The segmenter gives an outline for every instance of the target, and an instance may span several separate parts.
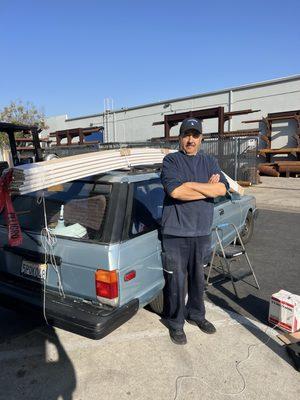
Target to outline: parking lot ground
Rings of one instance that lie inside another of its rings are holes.
[[[0,310],[0,367],[0,400],[37,399],[114,400],[133,399],[196,400],[237,398],[247,400],[284,398],[290,400],[298,398],[300,391],[299,373],[293,368],[284,348],[277,338],[276,332],[266,325],[269,295],[282,288],[299,294],[299,233],[300,203],[295,201],[294,209],[286,207],[299,195],[289,190],[290,180],[271,182],[272,178],[262,182],[266,187],[259,185],[249,189],[256,197],[261,212],[257,222],[254,237],[247,247],[249,255],[260,281],[261,290],[257,291],[242,282],[238,283],[239,299],[234,296],[230,283],[209,289],[206,302],[207,316],[217,327],[216,335],[204,335],[197,327],[186,324],[187,346],[176,346],[170,341],[168,333],[159,316],[142,308],[134,318],[101,341],[93,341],[61,330],[39,325],[27,318],[4,310]],[[300,190],[300,180],[293,179],[291,189],[297,186]],[[281,199],[280,204],[275,204],[273,189]]]
[[[257,321],[253,321],[242,316],[219,308],[207,302],[208,317],[217,325],[217,333],[211,336],[203,334],[195,326],[187,325],[186,330],[188,341],[187,346],[176,346],[170,340],[167,332],[158,316],[142,309],[132,320],[101,341],[91,341],[58,329],[40,328],[4,342],[0,345],[0,362],[1,366],[0,387],[0,399],[105,399],[223,399],[232,397],[242,399],[275,399],[284,394],[285,399],[296,399],[300,389],[299,375],[290,364],[284,350],[278,343],[273,331]]]
[[[286,178],[280,177],[278,178],[262,176],[261,179],[262,183],[257,185],[252,186],[246,189],[244,193],[254,195],[257,200],[258,209],[264,209],[290,213],[300,213],[300,178]]]

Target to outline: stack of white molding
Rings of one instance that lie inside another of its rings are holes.
[[[161,163],[165,155],[173,150],[157,148],[126,148],[114,150],[105,150],[97,152],[87,153],[36,163],[17,166],[13,168],[13,179],[10,186],[10,190],[12,194],[25,194],[78,179],[114,170],[140,165],[148,165]]]
[[[236,192],[240,194],[240,195],[244,195],[244,188],[238,184],[235,180],[231,179],[228,175],[223,172],[224,176],[225,176],[230,187],[230,192]]]
[[[170,152],[174,152],[178,150],[173,150],[161,148],[127,148],[112,150],[105,150],[97,152],[87,153],[36,163],[17,166],[13,168],[13,179],[10,185],[10,190],[12,194],[25,194],[40,190],[75,180],[113,170],[121,169],[141,165],[148,165],[162,163],[164,156]],[[241,187],[234,181],[226,175],[232,191],[240,192]]]

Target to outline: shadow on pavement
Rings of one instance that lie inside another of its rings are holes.
[[[269,306],[269,301],[272,294],[282,289],[286,290],[292,293],[300,295],[300,290],[299,286],[300,278],[300,270],[299,266],[300,254],[299,238],[300,236],[300,214],[276,211],[264,210],[260,210],[258,219],[257,219],[253,237],[250,243],[246,245],[247,251],[260,285],[260,291],[242,282],[236,283],[237,287],[239,298],[235,297],[232,287],[231,282],[227,282],[210,286],[207,292],[207,297],[214,303],[222,307],[226,307],[225,303],[234,311],[242,315],[258,320],[263,323],[267,323]]]
[[[53,328],[44,324],[40,319],[35,319],[29,316],[25,317],[12,311],[0,308],[0,363],[1,367],[0,384],[0,400],[15,400],[22,399],[39,400],[43,399],[52,400],[71,400],[76,386],[76,374],[72,363]]]
[[[0,305],[0,327],[1,325],[0,334],[0,345],[3,343],[10,343],[14,338],[19,337],[37,329],[41,327],[41,321],[36,320],[32,318],[24,318],[18,313],[8,309],[2,308]]]
[[[268,339],[268,335],[258,330],[255,326],[251,327],[251,319],[268,324],[269,301],[272,294],[283,289],[295,294],[300,295],[300,290],[299,286],[300,278],[300,271],[299,267],[300,253],[299,239],[300,235],[300,214],[267,210],[260,210],[253,237],[250,243],[246,246],[249,257],[258,279],[260,286],[260,291],[242,282],[236,282],[239,297],[235,296],[231,282],[228,280],[222,284],[217,284],[213,286],[209,286],[206,292],[206,298],[229,313],[231,318],[235,318],[235,313],[248,318],[246,328],[271,349],[282,358],[290,364],[290,361],[286,354],[284,349],[273,339]],[[248,278],[250,282],[252,278]]]
[[[286,362],[290,365],[293,366],[291,361],[286,352],[283,346],[280,346],[272,337],[267,334],[267,328],[264,332],[256,326],[251,320],[252,319],[247,319],[247,323],[243,323],[243,319],[245,319],[242,313],[240,318],[235,310],[227,303],[225,299],[221,299],[218,297],[210,293],[207,293],[207,298],[212,302],[220,307],[226,312],[228,313],[231,319],[236,320],[240,324],[259,340],[261,341],[261,344],[266,346]]]
[[[300,232],[300,214],[267,210],[260,210],[251,242],[246,246],[249,257],[260,285],[260,290],[241,281],[236,283],[239,297],[235,297],[231,281],[227,280],[223,283],[208,287],[205,296],[207,300],[220,307],[234,319],[240,323],[264,344],[291,366],[290,360],[286,353],[284,348],[265,332],[259,330],[252,320],[258,321],[264,324],[268,324],[269,301],[272,294],[283,289],[299,295],[300,269],[299,270],[300,250],[299,242]],[[244,317],[248,318],[247,323],[243,323]],[[249,276],[249,283],[253,282]]]

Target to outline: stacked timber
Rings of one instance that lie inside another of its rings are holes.
[[[12,179],[9,189],[12,194],[18,194],[22,195],[75,180],[115,170],[130,168],[135,166],[146,165],[160,164],[167,153],[177,151],[163,148],[146,148],[127,148],[80,154],[68,157],[50,160],[36,163],[17,166],[13,168]],[[230,186],[230,190],[243,194],[243,189],[234,181],[225,174]]]

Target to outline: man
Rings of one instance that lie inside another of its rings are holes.
[[[203,299],[204,285],[203,260],[210,253],[211,237],[211,231],[214,207],[213,198],[219,196],[225,195],[229,186],[215,158],[204,153],[200,148],[202,140],[202,129],[201,122],[195,118],[187,118],[181,124],[179,137],[180,151],[169,154],[164,158],[161,178],[166,194],[163,211],[162,222],[162,259],[164,267],[165,282],[164,293],[164,317],[168,325],[171,340],[177,344],[186,344],[186,338],[183,328],[185,320],[196,325],[206,333],[211,334],[216,331],[214,325],[205,319],[205,308]],[[186,274],[188,285],[188,300],[185,306],[186,282]]]

